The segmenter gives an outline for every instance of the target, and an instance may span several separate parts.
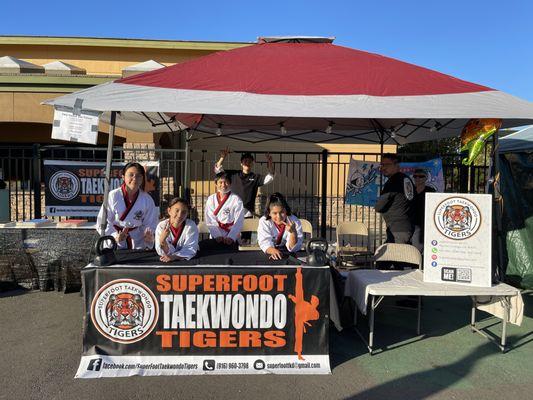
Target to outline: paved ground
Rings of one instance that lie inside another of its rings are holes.
[[[371,357],[367,354],[363,345],[353,332],[331,333],[331,359],[334,371],[328,376],[219,376],[124,378],[89,380],[73,380],[79,359],[81,348],[82,299],[78,294],[68,294],[33,292],[11,292],[0,294],[0,399],[118,399],[211,398],[246,399],[250,398],[301,399],[473,399],[529,399],[533,390],[533,295],[525,295],[526,317],[522,327],[511,326],[508,332],[512,350],[503,356],[494,345],[467,329],[470,306],[469,299],[431,298],[424,303],[423,327],[428,336],[422,338],[412,338],[415,315],[411,312],[383,309],[377,316],[378,342],[389,346],[386,351]],[[484,324],[499,333],[494,319],[485,319]]]

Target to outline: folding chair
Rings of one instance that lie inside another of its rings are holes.
[[[200,221],[198,225],[197,225],[199,233],[200,234],[209,234],[209,230],[208,230],[207,226],[204,221]]]
[[[304,234],[309,234],[312,238],[313,232],[313,228],[311,224],[308,220],[304,219],[300,219],[301,224],[302,226],[302,230]]]
[[[300,219],[301,224],[302,226],[302,230],[304,235],[304,239],[302,247],[302,249],[305,249],[309,240],[313,237],[313,229],[312,225],[308,220],[304,219]],[[308,237],[305,237],[307,233]]]
[[[385,243],[377,248],[373,257],[374,267],[375,268],[375,264],[382,261],[406,263],[410,264],[422,270],[422,256],[419,250],[415,246],[407,244]],[[421,325],[421,320],[422,296],[415,296],[417,300],[416,308],[417,312],[417,334],[420,335]],[[370,306],[373,309],[377,308],[384,296],[378,296],[374,304],[374,295]],[[397,305],[393,306],[396,308],[412,309],[412,307],[398,305],[400,302],[411,301],[409,299],[397,301]]]
[[[336,249],[337,265],[341,267],[347,267],[351,268],[367,266],[371,263],[372,258],[372,254],[369,249],[369,232],[367,226],[363,223],[356,221],[347,221],[338,223],[336,230],[336,237],[337,245]],[[356,239],[358,243],[360,240],[361,245],[351,245],[343,246],[342,235],[355,235],[361,237]]]
[[[245,219],[244,220],[243,227],[241,231],[242,232],[257,232],[258,227],[259,219],[253,218],[247,218]],[[249,245],[239,245],[239,251],[257,251],[261,250],[259,246],[257,244],[253,245],[251,244],[247,244]]]
[[[374,267],[376,266],[376,262],[398,262],[411,264],[417,268],[422,269],[422,256],[418,249],[415,246],[407,244],[385,243],[377,248],[373,256]]]

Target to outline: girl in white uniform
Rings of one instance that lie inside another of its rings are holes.
[[[139,163],[130,162],[122,170],[124,182],[120,187],[110,191],[107,204],[107,224],[104,232],[101,228],[104,217],[104,203],[101,208],[97,220],[97,229],[100,235],[110,235],[114,237],[119,249],[152,249],[154,242],[154,232],[159,218],[158,211],[151,196],[143,190],[145,181],[145,170]]]
[[[273,259],[278,260],[282,258],[282,249],[291,252],[296,252],[300,250],[302,246],[304,237],[300,220],[295,216],[291,214],[291,210],[284,198],[280,193],[273,193],[270,197],[266,207],[264,216],[260,218],[258,226],[258,243],[262,251]]]
[[[205,220],[206,225],[209,230],[211,238],[216,240],[217,243],[230,246],[235,245],[239,238],[243,226],[244,216],[244,212],[243,203],[239,196],[231,193],[230,189],[231,179],[224,171],[216,175],[215,180],[217,192],[208,198],[204,208]]]
[[[162,262],[168,262],[176,260],[188,260],[195,256],[198,250],[198,239],[199,235],[197,226],[193,221],[187,218],[189,213],[189,204],[183,199],[179,198],[175,198],[170,201],[168,208],[168,212],[169,218],[162,221],[157,225],[155,236],[155,248]]]

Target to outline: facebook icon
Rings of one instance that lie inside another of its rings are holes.
[[[100,358],[96,358],[98,359],[94,359],[90,360],[87,370],[94,371],[100,371],[102,364],[102,359]]]

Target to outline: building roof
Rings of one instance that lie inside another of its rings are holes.
[[[233,49],[234,48],[248,46],[255,43],[249,42],[222,42],[200,41],[166,40],[138,39],[110,38],[80,37],[63,37],[41,36],[12,36],[0,35],[0,45],[33,45],[56,46],[71,46],[110,47],[133,48],[169,49],[180,50],[198,50],[213,51]]]

